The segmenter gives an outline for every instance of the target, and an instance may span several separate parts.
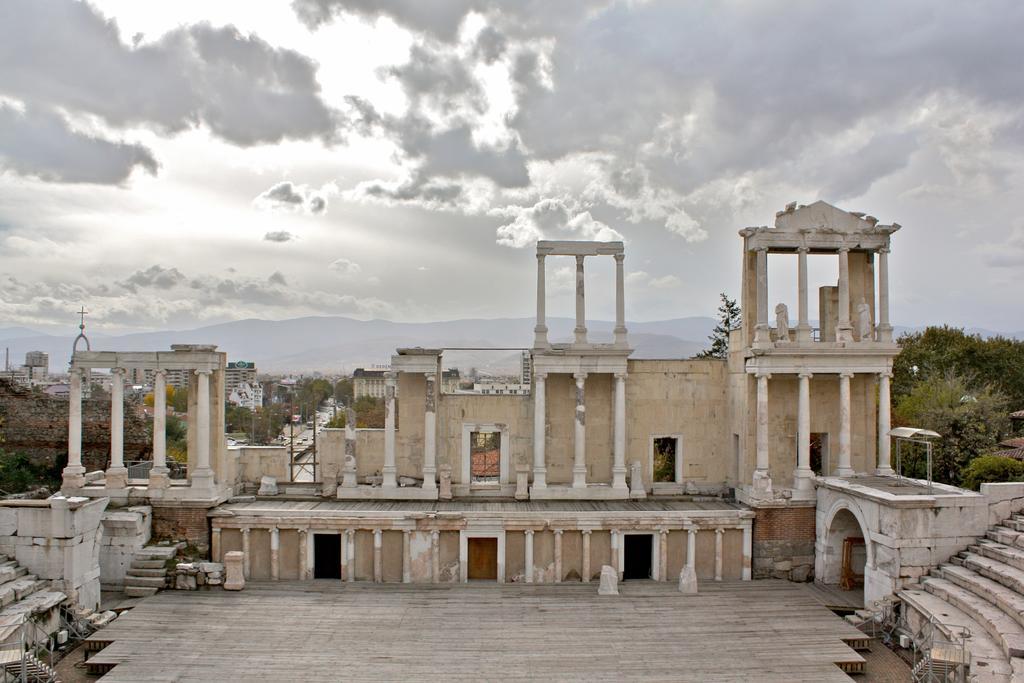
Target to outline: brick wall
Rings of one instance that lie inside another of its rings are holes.
[[[785,578],[802,581],[813,579],[814,552],[816,529],[816,509],[812,506],[772,508],[755,508],[756,515],[753,526],[753,578]]]
[[[66,464],[68,428],[68,400],[16,385],[5,379],[0,379],[0,438],[3,448],[9,452],[24,453],[37,463],[61,468]],[[109,398],[98,398],[83,400],[83,433],[82,437],[83,463],[87,470],[105,469],[109,460],[110,408]],[[146,418],[142,414],[139,404],[126,399],[124,429],[124,460],[147,459],[151,450]]]
[[[152,508],[152,538],[156,541],[186,541],[204,553],[209,552],[209,524],[207,516],[208,509],[204,507],[160,506],[154,504]]]

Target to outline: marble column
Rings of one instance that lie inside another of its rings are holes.
[[[525,560],[524,565],[524,579],[525,583],[534,583],[534,530],[528,529],[523,533],[525,534],[524,547]]]
[[[591,579],[591,537],[592,531],[588,529],[581,530],[582,538],[581,579],[583,583],[589,583]]]
[[[747,524],[742,527],[742,532],[743,536],[742,541],[742,580],[749,581],[752,577],[752,524]]]
[[[534,347],[540,349],[544,349],[549,347],[548,336],[547,338],[548,329],[546,325],[546,315],[545,311],[546,303],[545,280],[545,254],[537,254],[537,309]]]
[[[546,373],[535,371],[534,404],[533,467],[533,489],[546,489],[546,462],[545,458],[546,434]]]
[[[878,253],[878,295],[879,309],[878,316],[877,341],[888,343],[893,342],[893,329],[890,323],[888,260],[889,248],[881,248]]]
[[[242,541],[243,563],[243,574],[246,579],[251,578],[251,556],[250,533],[250,528],[242,528]]]
[[[439,536],[439,531],[431,531],[431,559],[432,565],[431,582],[435,584],[440,582],[440,559]]]
[[[662,527],[659,531],[659,574],[658,581],[669,581],[668,570],[668,544],[669,530]]]
[[[892,372],[884,372],[879,374],[878,435],[878,453],[876,474],[883,475],[890,475],[894,473],[891,464],[891,439],[888,433],[891,428],[891,404],[890,387]]]
[[[616,265],[616,325],[614,331],[614,342],[617,347],[627,347],[627,329],[625,323],[624,280],[624,254],[614,254]]]
[[[347,530],[342,529],[339,533],[340,553],[340,560],[339,575],[342,581],[348,580],[348,557],[349,547]]]
[[[699,530],[695,527],[690,527],[686,529],[687,533],[687,550],[686,561],[687,565],[696,571],[696,537]]]
[[[197,381],[196,412],[196,468],[194,472],[189,472],[192,486],[197,487],[212,488],[213,482],[213,473],[210,466],[211,426],[210,386],[209,384],[211,372],[207,370],[196,370]]]
[[[221,548],[222,540],[221,536],[222,532],[221,528],[217,527],[213,527],[211,530],[211,561],[216,562],[222,562],[222,553]]]
[[[166,461],[166,370],[159,369],[154,372],[154,407],[153,430],[153,465],[150,471],[149,480],[149,487],[153,489],[163,489],[169,486],[169,472]]]
[[[586,442],[585,427],[586,423],[585,404],[585,387],[586,373],[575,373],[575,404],[574,439],[573,488],[586,488],[587,484],[586,479],[587,472],[586,459]]]
[[[618,529],[612,529],[610,533],[610,543],[611,565],[617,573],[619,579],[621,580],[622,574],[620,559],[620,548],[622,541],[622,537]]]
[[[554,559],[555,583],[561,583],[563,574],[563,546],[562,542],[563,532],[562,528],[553,530],[554,536]]]
[[[612,488],[627,493],[628,489],[626,478],[627,469],[625,465],[626,435],[626,373],[615,373],[614,404],[613,464],[612,471]]]
[[[798,314],[797,341],[805,343],[813,341],[812,330],[809,321],[808,290],[808,264],[807,260],[809,249],[801,246],[798,250]]]
[[[373,579],[374,583],[383,583],[382,564],[382,529],[373,529]]]
[[[425,373],[425,380],[424,444],[423,465],[422,471],[423,475],[423,490],[436,490],[436,390],[436,373]]]
[[[810,466],[810,404],[809,391],[812,374],[808,372],[801,372],[798,376],[799,385],[798,394],[797,447],[797,466],[794,472],[794,488],[804,496],[813,495],[814,488],[813,481],[814,473]]]
[[[402,583],[411,583],[411,567],[410,544],[410,530],[403,530],[402,573]]]
[[[397,391],[397,373],[387,372],[385,376],[385,420],[384,443],[384,463],[382,467],[382,488],[397,488],[395,457],[396,425],[395,420],[395,402]]]
[[[575,344],[582,345],[587,343],[587,330],[585,320],[585,299],[584,256],[576,255],[575,294],[576,325],[574,329],[574,336]]]
[[[347,550],[348,550],[346,579],[349,583],[355,581],[356,570],[355,566],[356,562],[356,529],[346,529],[347,541]]]
[[[311,541],[310,538],[310,533],[308,529],[298,529],[299,547],[299,580],[308,580],[311,576],[311,569],[309,565],[309,558]]]
[[[757,373],[756,378],[757,386],[756,401],[756,466],[753,475],[753,486],[755,493],[764,496],[771,497],[772,485],[770,475],[769,442],[769,424],[768,381],[771,375],[767,373]]]
[[[768,319],[768,290],[767,267],[767,248],[761,248],[756,251],[756,316],[754,344],[770,344],[770,327]]]
[[[849,265],[849,248],[844,247],[839,250],[838,312],[838,323],[836,333],[836,341],[852,342],[852,326],[850,316]]]
[[[110,443],[110,465],[105,473],[106,487],[110,489],[124,489],[127,485],[128,471],[124,463],[123,451],[124,435],[124,379],[125,371],[121,368],[112,368],[110,375],[111,380]]]
[[[836,476],[844,477],[853,475],[851,447],[851,387],[850,383],[853,373],[845,372],[839,374],[839,417],[840,421],[839,432],[839,442],[838,465],[836,472]]]
[[[85,483],[84,475],[86,470],[82,464],[82,382],[83,372],[77,368],[72,368],[70,372],[69,389],[68,455],[68,462],[62,473],[62,490],[69,492],[83,487]]]
[[[725,529],[721,528],[715,528],[715,581],[722,581],[723,552],[723,540]]]
[[[270,570],[271,580],[278,581],[280,577],[279,571],[280,563],[280,533],[277,527],[270,528]],[[300,573],[300,580],[303,578]]]

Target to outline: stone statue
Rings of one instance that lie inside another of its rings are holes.
[[[608,565],[603,565],[601,571],[598,595],[619,595],[617,586],[618,582],[618,576],[616,570],[612,567]]]
[[[863,297],[857,307],[857,325],[858,339],[861,341],[867,341],[872,339],[873,333],[871,321],[871,313],[870,308]]]
[[[630,498],[645,498],[646,496],[642,475],[642,466],[640,461],[633,461],[630,467]]]
[[[777,334],[777,339],[781,341],[789,341],[789,329],[788,308],[785,303],[780,303],[775,307]]]
[[[698,594],[698,583],[696,574],[693,568],[689,564],[685,564],[680,573],[678,585],[678,592],[685,594]]]
[[[443,500],[450,500],[452,497],[452,467],[448,464],[443,464],[439,469],[439,498]]]

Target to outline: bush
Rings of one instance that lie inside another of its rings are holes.
[[[1024,462],[1001,456],[990,455],[973,458],[962,473],[962,486],[974,490],[979,490],[982,483],[1019,481],[1024,480]]]

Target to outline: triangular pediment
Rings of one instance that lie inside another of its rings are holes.
[[[874,231],[877,219],[845,211],[826,202],[820,200],[808,205],[796,207],[793,203],[776,215],[775,229],[784,232],[801,233],[815,231],[842,233],[861,233]]]

